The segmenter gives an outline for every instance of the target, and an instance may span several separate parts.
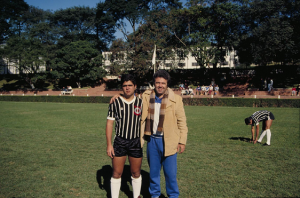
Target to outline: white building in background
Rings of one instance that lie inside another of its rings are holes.
[[[9,74],[18,74],[20,73],[19,68],[19,60],[12,60],[14,61],[7,59],[9,58],[4,57],[0,57],[0,75]],[[44,64],[40,66],[39,67],[38,72],[40,72],[41,73],[46,71],[46,66],[44,61]],[[29,67],[28,69],[23,69],[23,73],[32,73],[32,71]],[[1,48],[3,49],[4,48],[6,44],[1,44],[0,47]],[[39,57],[39,60],[42,60],[42,57]]]
[[[0,61],[0,74],[18,74],[19,72],[17,67],[15,63],[14,62],[10,62],[9,60],[5,58],[1,58]]]
[[[178,57],[174,59],[176,60],[167,60],[161,61],[163,60],[156,59],[156,64],[158,64],[159,69],[172,69],[170,68],[177,69],[199,69],[200,67],[197,62],[195,58],[189,53],[187,56],[181,59]],[[217,67],[234,69],[237,65],[239,61],[238,62],[238,58],[236,50],[227,50],[226,53],[225,60],[222,64],[218,63]],[[104,58],[103,65],[108,73],[113,62],[118,62],[116,63],[121,64],[126,61],[126,54],[122,57],[116,58],[114,56],[114,61],[111,61],[111,58],[112,52],[102,52],[103,58]],[[208,68],[212,68],[212,64],[206,67]],[[151,62],[151,60],[148,61]]]
[[[175,58],[175,60],[164,60],[164,61],[157,59],[156,60],[159,69],[185,69],[183,70],[192,69],[199,69],[200,67],[194,57],[189,54],[188,55],[188,56],[181,59],[178,57]],[[20,72],[18,68],[18,66],[17,61],[10,61],[6,58],[0,58],[0,75],[9,74],[19,74]],[[121,65],[126,63],[126,53],[121,53],[123,54],[118,57],[113,57],[114,61],[112,61],[111,62],[111,58],[112,52],[102,52],[103,58],[103,65],[104,69],[108,72],[110,72],[110,69],[113,63],[114,62]],[[238,62],[238,58],[236,52],[237,51],[231,51],[227,50],[225,58],[225,60],[222,64],[218,63],[216,67],[229,68],[233,69],[237,66]],[[46,65],[39,66],[39,72],[44,72],[46,71],[46,67]],[[23,73],[31,73],[30,69],[28,70],[24,70]],[[151,65],[151,60],[149,60],[149,65]],[[212,68],[212,64],[210,66],[206,68]]]
[[[0,58],[0,74],[4,75],[5,74],[18,74],[20,73],[18,64],[18,60],[14,61],[9,61],[9,59],[7,58]],[[45,64],[40,66],[39,67],[38,72],[40,72],[41,73],[46,71],[46,67]],[[23,69],[23,73],[32,73],[31,69],[30,68],[28,69]],[[42,59],[41,56],[40,59]]]

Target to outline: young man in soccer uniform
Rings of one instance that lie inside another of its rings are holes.
[[[254,144],[258,142],[260,144],[265,135],[267,135],[267,142],[263,145],[270,146],[271,136],[271,132],[270,128],[272,124],[272,121],[276,119],[275,118],[271,111],[264,110],[260,111],[257,111],[247,118],[245,118],[245,124],[247,125],[251,125],[252,140]],[[258,140],[259,128],[259,122],[261,122],[262,120],[263,124],[261,135],[259,139]],[[254,141],[254,138],[254,125],[256,125],[256,137]]]
[[[121,80],[123,93],[123,96],[116,99],[109,106],[106,128],[107,150],[107,155],[112,158],[113,173],[111,180],[111,198],[118,198],[121,185],[121,175],[122,175],[127,155],[130,163],[131,174],[133,193],[133,197],[135,198],[139,197],[141,188],[142,179],[140,173],[143,154],[140,141],[140,126],[142,107],[142,100],[139,98],[134,96],[134,92],[136,88],[136,81],[132,75],[123,75]],[[116,135],[112,146],[112,141],[113,125],[114,121],[116,122],[115,127]]]

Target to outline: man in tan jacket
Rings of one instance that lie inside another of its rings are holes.
[[[159,197],[161,193],[160,186],[160,172],[162,165],[163,167],[166,183],[166,191],[169,198],[175,198],[179,197],[179,190],[177,182],[177,152],[181,153],[184,152],[187,139],[188,128],[187,127],[185,113],[181,96],[177,95],[168,87],[170,80],[170,75],[164,70],[160,70],[155,73],[153,78],[155,89],[145,91],[142,96],[143,104],[142,116],[141,139],[143,145],[144,138],[147,142],[147,157],[150,170],[150,181],[149,192],[153,198]]]

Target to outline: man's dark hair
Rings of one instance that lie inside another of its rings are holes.
[[[161,77],[165,79],[166,81],[167,79],[167,85],[169,85],[171,80],[171,78],[168,72],[164,70],[158,70],[153,76],[153,83],[155,83],[155,79],[158,77]]]
[[[122,74],[121,81],[121,85],[123,85],[123,83],[127,81],[131,81],[134,85],[136,85],[136,81],[133,75],[129,74],[124,74],[123,76]]]
[[[246,119],[245,117],[245,124],[248,125],[252,119],[251,117],[247,117]]]

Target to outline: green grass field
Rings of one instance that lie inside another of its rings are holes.
[[[0,174],[0,197],[37,197],[41,198],[58,197],[106,197],[109,192],[109,181],[111,174],[111,161],[106,155],[105,125],[108,104],[72,104],[48,103],[0,102],[1,113],[0,118],[0,161],[1,165]],[[244,124],[244,118],[250,115],[259,108],[204,107],[186,106],[186,112],[189,131],[186,151],[178,156],[178,182],[182,198],[196,197],[300,197],[300,159],[299,136],[299,109],[285,108],[267,108],[276,116],[271,129],[272,133],[271,146],[265,147],[258,144],[254,145],[248,142],[251,136],[250,127]],[[128,161],[125,166],[120,197],[132,197]],[[145,154],[142,167],[143,184],[141,193],[143,197],[149,197],[147,190],[149,179],[149,170]],[[162,194],[166,197],[164,179],[162,175]]]

